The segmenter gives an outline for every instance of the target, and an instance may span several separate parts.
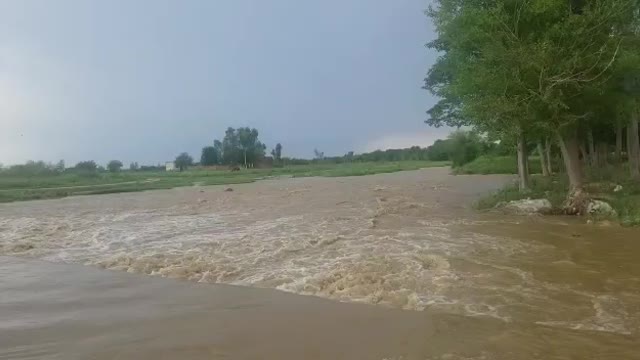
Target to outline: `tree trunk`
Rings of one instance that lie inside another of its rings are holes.
[[[247,168],[247,159],[246,148],[244,151],[244,167]]]
[[[559,135],[558,141],[560,145],[561,150],[566,170],[569,178],[571,190],[578,189],[582,189],[583,183],[583,173],[582,164],[579,157],[579,143],[577,138],[577,134],[574,131],[564,136]]]
[[[562,151],[559,155],[558,153],[555,158],[558,165],[558,171],[563,174],[567,173],[566,172],[566,168],[563,158]]]
[[[529,181],[528,160],[528,156],[526,144],[526,139],[524,134],[525,133],[521,131],[518,136],[517,143],[517,154],[519,183],[519,187],[520,191],[525,191],[529,189]]]
[[[598,162],[594,139],[592,130],[590,128],[587,134],[588,147],[589,155],[588,162],[590,166],[595,167],[597,167],[596,166]]]
[[[616,162],[619,164],[623,163],[622,162],[622,158],[623,138],[623,133],[624,129],[621,122],[619,120],[616,125]]]
[[[547,171],[549,175],[552,175],[553,173],[551,155],[551,142],[549,138],[545,138],[545,155],[547,167]]]
[[[596,150],[597,166],[601,168],[606,166],[608,165],[608,161],[609,149],[608,144],[605,142],[598,142],[596,145]]]
[[[588,199],[583,190],[583,172],[582,163],[579,156],[580,148],[580,142],[578,139],[577,132],[574,128],[563,135],[558,134],[558,142],[560,146],[566,170],[570,184],[570,189],[566,200],[563,207],[566,214],[573,215],[582,214],[586,213],[586,208],[588,204]]]
[[[537,147],[538,152],[540,159],[542,172],[543,176],[547,177],[550,176],[548,164],[547,166],[547,158],[543,146],[541,142],[538,142]]]
[[[585,143],[580,143],[578,146],[579,150],[579,154],[578,157],[582,159],[587,165],[588,163],[588,153],[584,144]]]
[[[628,159],[630,170],[631,177],[636,180],[640,180],[640,141],[638,133],[638,111],[637,106],[632,113],[631,121],[627,129],[627,147]]]

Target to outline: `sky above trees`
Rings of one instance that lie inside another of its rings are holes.
[[[312,157],[314,148],[332,155],[394,147],[429,144],[448,133],[448,129],[430,129],[423,122],[435,100],[421,88],[426,71],[437,55],[423,46],[435,36],[424,12],[429,0],[333,0],[317,2],[290,0],[187,1],[129,0],[99,1],[63,0],[52,2],[24,0],[0,2],[0,163],[11,164],[33,159],[74,162],[89,159],[105,163],[112,158],[145,163],[165,162],[184,150],[197,157],[201,148],[224,136],[226,127],[256,127],[269,150],[279,142],[284,146],[286,156]]]

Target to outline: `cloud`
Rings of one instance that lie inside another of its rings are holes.
[[[159,7],[154,0],[139,0],[124,13],[113,2],[84,2],[60,0],[45,7],[42,1],[0,2],[0,144],[0,162],[11,164],[31,159],[55,162],[63,158],[68,164],[91,159],[103,164],[112,159],[150,164],[165,162],[184,150],[196,156],[202,147],[223,136],[226,127],[249,126],[259,128],[262,140],[271,148],[280,141],[287,156],[312,157],[314,147],[329,154],[416,145],[427,146],[440,136],[440,129],[431,131],[422,123],[424,111],[436,101],[420,87],[426,70],[438,54],[424,49],[424,42],[435,36],[423,14],[423,1],[372,1],[368,0],[309,2],[280,0],[278,6],[259,0],[236,2],[168,2]]]

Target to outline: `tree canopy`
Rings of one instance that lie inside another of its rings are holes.
[[[220,160],[220,155],[217,148],[213,146],[207,146],[202,149],[200,164],[204,166],[211,166],[219,164]]]
[[[13,165],[6,167],[0,167],[3,174],[12,175],[26,175],[30,176],[51,175],[57,174],[61,173],[65,171],[65,167],[63,159],[56,164],[46,163],[43,161],[27,161],[25,164]]]
[[[184,152],[179,155],[176,158],[174,162],[175,166],[181,171],[186,170],[188,167],[193,165],[193,159],[188,153]]]
[[[425,78],[425,88],[441,99],[428,113],[427,123],[434,126],[470,126],[497,139],[517,139],[519,152],[526,156],[527,139],[554,138],[560,146],[573,192],[582,191],[582,171],[579,152],[582,141],[589,136],[596,135],[596,141],[612,136],[613,115],[630,102],[622,98],[621,83],[630,84],[626,88],[633,88],[635,76],[630,76],[631,68],[637,69],[640,0],[587,0],[583,1],[559,0],[493,0],[489,1],[437,0],[427,13],[435,25],[438,37],[427,45],[441,54]],[[638,113],[637,104],[631,113]]]
[[[107,168],[110,172],[114,173],[115,172],[119,172],[123,166],[123,164],[121,161],[117,160],[112,160],[107,164]]]
[[[222,142],[218,141],[214,142],[214,148],[222,149],[222,157],[223,163],[231,165],[236,164],[242,164],[246,166],[258,163],[265,155],[266,146],[259,140],[259,134],[258,130],[254,128],[244,127],[236,129],[229,127],[226,131]]]
[[[275,162],[280,162],[282,158],[282,146],[279,142],[272,151],[271,153]]]
[[[78,162],[75,166],[75,170],[81,171],[84,172],[96,172],[98,168],[97,164],[92,160],[88,161],[84,161]]]

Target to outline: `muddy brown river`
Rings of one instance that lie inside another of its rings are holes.
[[[136,193],[81,197],[0,205],[0,359],[371,359],[376,360],[443,359],[640,359],[640,230],[608,226],[586,225],[574,218],[519,217],[474,212],[468,206],[479,194],[498,188],[511,178],[499,176],[450,176],[447,169],[439,168],[362,177],[278,179],[233,186],[198,187]]]

